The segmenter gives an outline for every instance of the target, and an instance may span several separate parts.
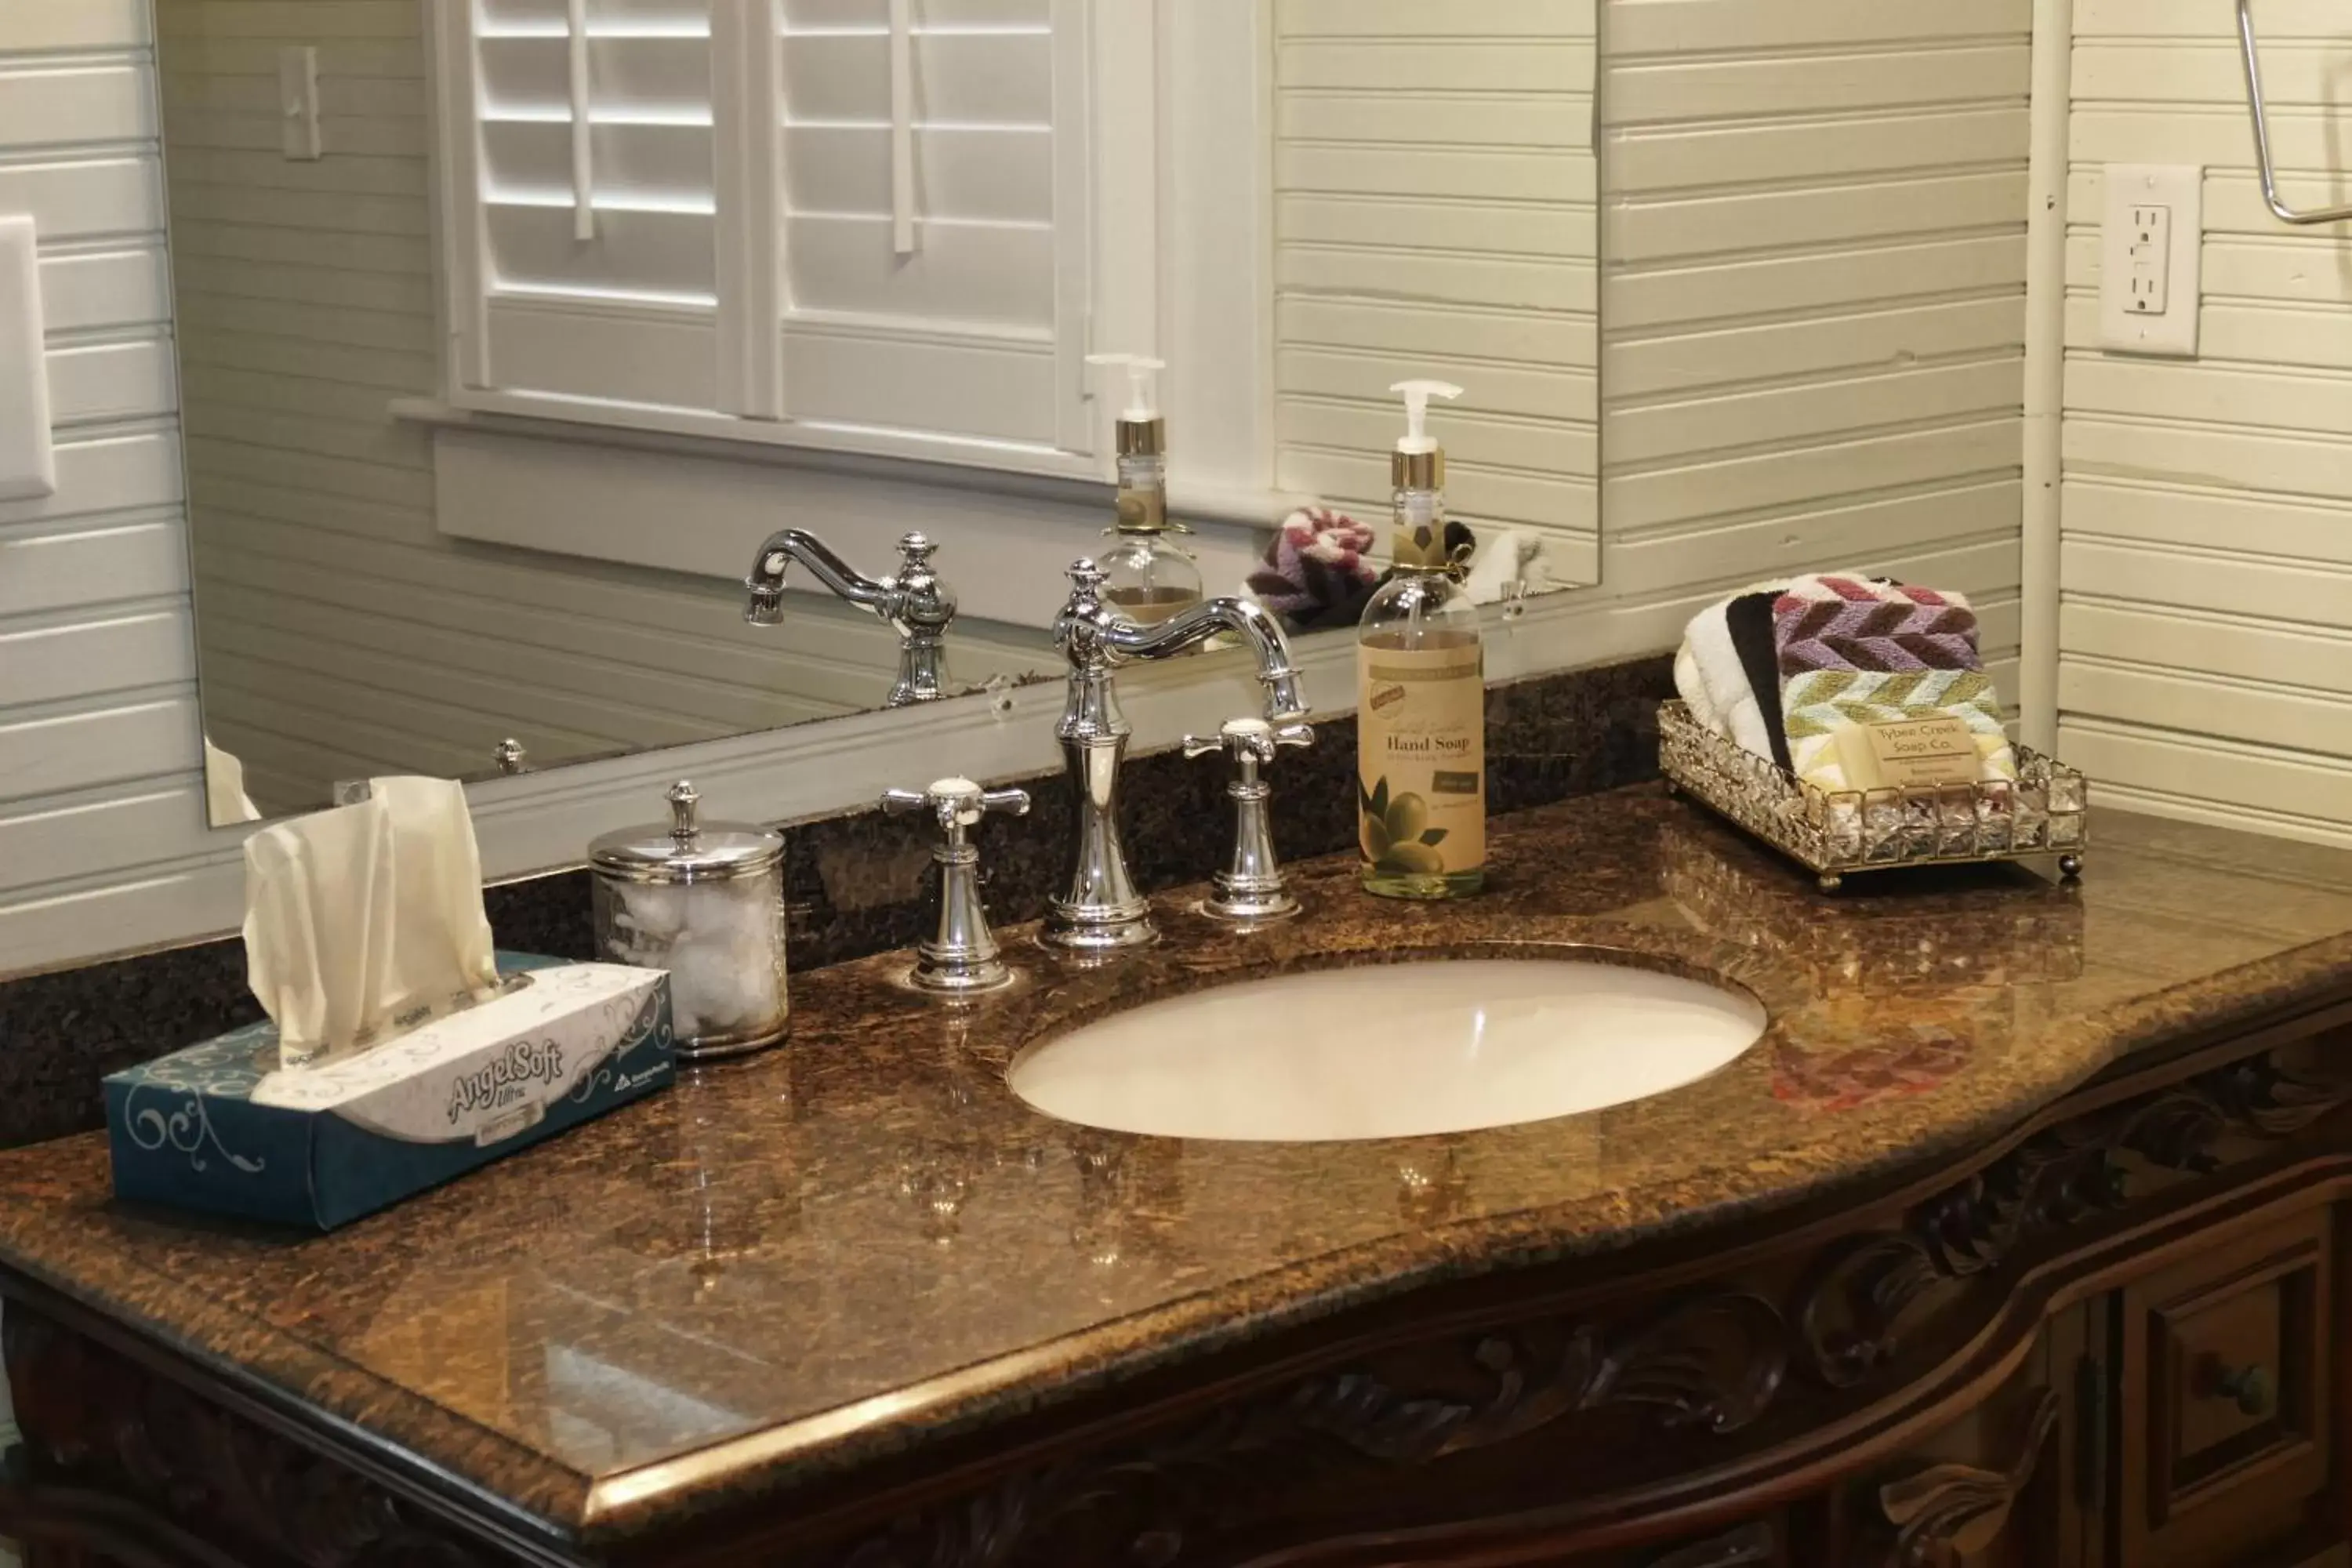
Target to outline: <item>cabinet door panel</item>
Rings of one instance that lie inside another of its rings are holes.
[[[2328,1483],[2333,1249],[2330,1214],[2317,1208],[2214,1247],[2126,1287],[2121,1293],[2122,1561],[2197,1568],[2231,1563],[2298,1530]]]

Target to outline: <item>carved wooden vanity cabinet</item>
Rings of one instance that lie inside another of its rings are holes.
[[[1687,1232],[1604,1260],[1490,1271],[1188,1362],[782,1494],[742,1498],[690,1521],[551,1544],[477,1489],[402,1469],[365,1431],[322,1421],[106,1320],[21,1272],[7,1278],[6,1351],[25,1438],[5,1492],[5,1521],[37,1568],[237,1563],[354,1568],[579,1560],[887,1568],[1171,1568],[1177,1564],[1544,1564],[1550,1568],[2347,1568],[2346,1367],[2338,1355],[2352,1175],[2352,1003],[2135,1058],[1993,1142],[1869,1203],[1832,1202],[1759,1220],[1694,1215]]]

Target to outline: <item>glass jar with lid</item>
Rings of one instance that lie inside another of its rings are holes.
[[[672,823],[608,833],[591,844],[596,950],[602,960],[668,971],[678,1059],[705,1060],[747,1053],[776,1043],[786,1035],[788,1013],[782,834],[746,825],[698,820],[698,792],[682,780],[668,791]]]

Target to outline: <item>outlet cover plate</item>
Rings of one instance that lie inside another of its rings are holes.
[[[2105,169],[2100,313],[2101,346],[2111,353],[2193,358],[2198,352],[2201,300],[2202,168],[2192,166],[2109,164]]]

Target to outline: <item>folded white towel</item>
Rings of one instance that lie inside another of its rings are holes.
[[[1727,617],[1729,599],[1710,605],[1694,617],[1686,628],[1685,646],[1711,717],[1702,715],[1697,703],[1693,705],[1694,715],[1717,733],[1725,735],[1745,749],[1767,758],[1774,754],[1769,724],[1732,637]],[[1682,660],[1677,657],[1678,689]]]
[[[1711,731],[1722,735],[1729,735],[1728,726],[1716,708],[1699,668],[1696,656],[1686,639],[1677,652],[1674,668],[1675,686],[1694,721]]]

